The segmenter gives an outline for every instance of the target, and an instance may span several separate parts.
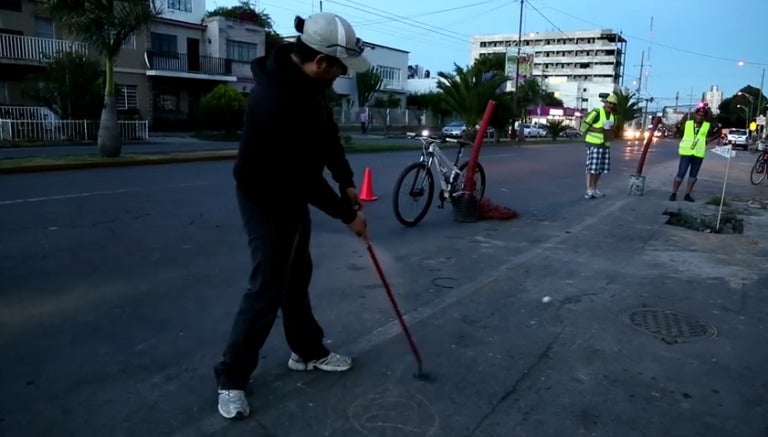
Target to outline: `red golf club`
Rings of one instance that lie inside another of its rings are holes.
[[[400,324],[405,334],[411,349],[414,355],[418,365],[418,371],[414,376],[421,380],[430,381],[434,379],[431,376],[423,372],[421,356],[414,342],[395,299],[388,282],[385,277],[382,269],[371,244],[369,240],[366,240],[367,249],[372,260],[390,301],[397,316]]]

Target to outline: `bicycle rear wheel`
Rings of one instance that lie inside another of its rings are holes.
[[[394,213],[396,218],[402,225],[410,227],[419,223],[426,215],[434,197],[434,176],[425,162],[415,162],[406,167],[401,173],[397,179],[394,188],[394,194],[392,202]]]
[[[478,160],[475,169],[474,180],[475,184],[474,191],[475,196],[479,201],[483,199],[486,183],[486,175],[483,167]],[[459,167],[461,174],[453,184],[452,191],[453,197],[462,192],[466,179],[469,162],[468,161],[461,164]]]
[[[767,170],[766,165],[766,157],[765,153],[761,153],[757,158],[750,172],[750,180],[753,185],[758,185],[765,179]]]

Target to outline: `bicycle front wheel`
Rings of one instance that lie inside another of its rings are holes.
[[[483,199],[486,183],[486,175],[483,167],[479,161],[476,164],[474,178],[474,194],[478,201]],[[464,186],[466,179],[469,162],[468,161],[461,164],[459,167],[461,173],[459,178],[454,182],[452,189],[452,194],[455,195],[463,193]]]
[[[396,181],[394,188],[394,194],[392,202],[394,213],[396,218],[402,225],[410,227],[419,223],[426,215],[434,197],[434,176],[425,162],[416,162],[411,164],[403,170]]]
[[[766,165],[766,157],[764,153],[761,153],[757,158],[750,172],[750,180],[753,185],[757,185],[761,183],[765,179],[767,170]]]

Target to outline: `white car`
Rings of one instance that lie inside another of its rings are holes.
[[[749,132],[745,129],[730,129],[727,134],[725,143],[734,146],[739,146],[746,150],[748,149],[749,145]]]
[[[454,121],[443,127],[442,132],[442,136],[449,138],[462,138],[466,130],[466,124],[462,121]],[[488,126],[486,133],[486,138],[495,138],[495,131],[492,127]],[[479,129],[479,125],[477,125],[475,129]]]

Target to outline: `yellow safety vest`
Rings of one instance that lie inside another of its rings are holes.
[[[679,155],[684,156],[694,156],[704,158],[706,151],[707,135],[710,127],[710,123],[706,121],[703,122],[697,134],[694,133],[695,120],[688,120],[685,124],[683,136],[679,144]]]
[[[582,128],[581,130],[585,132],[585,141],[590,144],[606,146],[610,146],[610,143],[605,141],[604,132],[596,132],[588,131],[589,126],[603,130],[605,120],[609,119],[615,122],[615,118],[612,113],[609,117],[606,113],[603,107],[597,109],[598,113],[598,120],[591,125],[586,122],[589,117],[589,113],[582,123]]]

